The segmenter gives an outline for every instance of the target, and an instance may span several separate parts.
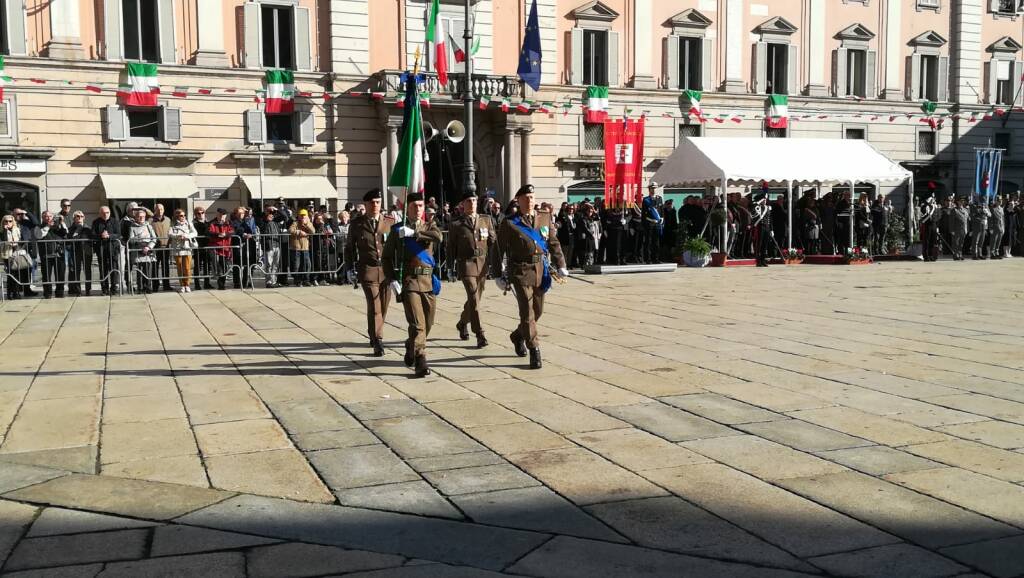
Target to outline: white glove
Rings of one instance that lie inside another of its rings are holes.
[[[414,236],[416,234],[415,230],[409,227],[404,226],[399,229],[398,233],[400,238],[405,238]]]
[[[347,280],[349,284],[354,284],[357,278],[357,273],[353,270],[349,270],[347,273]]]
[[[494,281],[499,290],[506,292],[509,288],[509,284],[508,280],[505,276],[501,276]]]
[[[397,281],[392,281],[389,286],[393,292],[396,298],[401,294],[402,290],[402,284]]]
[[[570,276],[569,272],[567,268],[559,268],[558,271],[558,275],[563,278],[567,278]]]

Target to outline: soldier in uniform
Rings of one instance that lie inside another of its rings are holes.
[[[354,284],[357,280],[362,286],[367,305],[367,330],[374,357],[380,357],[385,354],[382,343],[384,322],[390,298],[385,281],[385,274],[381,263],[385,234],[393,223],[393,219],[381,215],[381,191],[375,188],[366,193],[363,198],[365,213],[354,218],[350,225],[345,251],[345,263],[356,263],[355,269],[348,270],[348,281]]]
[[[1003,259],[1002,249],[1003,245],[1002,241],[1005,231],[1005,216],[1002,204],[1002,198],[997,196],[993,200],[990,206],[990,217],[988,222],[989,240],[989,256],[993,259]]]
[[[972,249],[973,260],[978,260],[983,259],[984,246],[990,213],[986,201],[978,195],[972,204],[970,212],[971,220],[971,232],[970,245]]]
[[[536,323],[543,313],[544,294],[551,287],[551,269],[555,268],[562,278],[568,278],[568,272],[552,221],[550,213],[538,213],[534,211],[534,191],[532,185],[525,185],[516,192],[516,201],[519,208],[519,214],[505,221],[499,226],[498,237],[499,264],[507,261],[507,269],[503,267],[498,286],[505,292],[511,284],[518,304],[520,324],[510,337],[518,356],[525,357],[529,351],[531,369],[539,369],[542,365]]]
[[[965,206],[963,198],[958,197],[955,202],[955,205],[948,214],[948,227],[950,232],[951,246],[955,260],[963,260],[963,249],[966,236],[967,236],[970,217],[968,210]]]
[[[488,345],[480,319],[479,311],[488,271],[488,250],[496,241],[496,233],[491,217],[477,213],[477,197],[470,193],[465,195],[460,204],[462,214],[453,220],[449,229],[448,255],[454,259],[456,271],[466,290],[467,298],[461,317],[456,326],[461,340],[465,341],[469,339],[468,327],[471,327],[477,339],[477,347],[482,348]]]
[[[443,239],[441,231],[433,220],[427,221],[425,217],[425,206],[422,193],[409,193],[406,198],[406,214],[403,222],[394,225],[385,245],[383,256],[383,266],[403,305],[409,327],[404,360],[407,367],[415,366],[416,377],[426,377],[430,372],[426,357],[426,342],[435,317],[436,297],[440,292],[440,270],[435,258]]]

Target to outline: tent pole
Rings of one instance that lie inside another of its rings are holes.
[[[787,202],[788,226],[787,230],[788,242],[787,249],[793,248],[793,193],[792,180],[787,180]]]
[[[728,211],[727,188],[727,178],[723,177],[721,184],[722,205],[725,213],[725,218],[722,227],[722,244],[721,251],[724,253],[728,253],[728,235],[729,233],[728,228]]]
[[[905,231],[908,251],[913,243],[914,211],[914,184],[913,175],[907,179],[907,186],[908,194],[906,212],[906,224]]]

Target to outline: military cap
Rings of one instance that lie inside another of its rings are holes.
[[[521,187],[516,193],[515,197],[517,198],[524,195],[534,193],[534,187],[530,184],[526,184]]]
[[[415,192],[407,193],[406,200],[406,204],[419,201],[423,201],[424,197],[422,193]]]
[[[469,199],[476,198],[476,194],[472,192],[466,192],[462,193],[464,194],[459,198],[460,202]]]
[[[362,201],[367,202],[374,200],[383,198],[381,192],[379,188],[373,188],[364,195]]]

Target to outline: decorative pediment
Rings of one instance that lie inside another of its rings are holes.
[[[754,31],[763,35],[791,35],[797,31],[797,27],[782,17],[774,17],[758,26]]]
[[[986,51],[992,53],[1005,53],[1010,54],[1015,53],[1021,50],[1022,45],[1009,36],[1005,36],[997,40],[987,47]]]
[[[835,38],[839,40],[867,42],[873,39],[876,35],[860,23],[856,23],[845,28],[836,34]]]
[[[691,8],[679,13],[668,20],[665,25],[672,28],[673,33],[684,30],[701,30],[706,28],[712,24],[711,20],[699,11]]]
[[[909,43],[911,46],[938,47],[944,46],[947,42],[946,39],[935,31],[927,31],[912,39]]]
[[[598,0],[594,0],[576,8],[570,12],[571,17],[578,21],[592,21],[611,22],[619,17],[618,13]]]

